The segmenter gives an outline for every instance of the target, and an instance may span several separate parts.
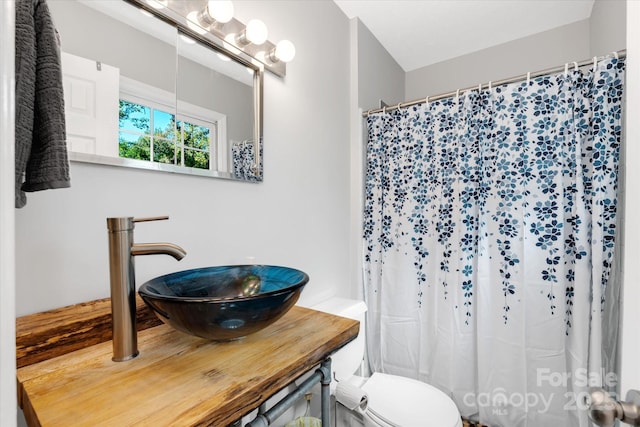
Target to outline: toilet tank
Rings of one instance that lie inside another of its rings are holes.
[[[352,341],[331,356],[332,362],[332,370],[334,374],[334,378],[338,380],[347,379],[356,373],[360,366],[365,354],[365,316],[367,309],[366,305],[363,301],[336,297],[333,297],[311,307],[313,309],[331,314],[360,321],[360,327],[358,336]]]

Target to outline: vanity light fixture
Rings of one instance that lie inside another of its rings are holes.
[[[268,40],[268,31],[266,25],[258,19],[252,19],[246,25],[234,17],[234,7],[232,1],[222,0],[126,0],[140,6],[158,16],[180,26],[195,39],[206,39],[211,43],[220,47],[229,54],[249,61],[263,69],[282,77],[286,75],[286,63],[292,60],[295,55],[295,47],[289,40],[283,40],[276,45]],[[194,3],[201,4],[194,11]],[[159,5],[166,6],[159,9]]]

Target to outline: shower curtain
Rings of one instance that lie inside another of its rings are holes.
[[[365,296],[368,307],[368,355],[372,370],[417,378],[438,387],[452,397],[463,416],[494,427],[590,426],[584,399],[590,386],[597,385],[616,391],[615,349],[603,344],[603,337],[616,332],[617,310],[614,284],[610,280],[615,249],[624,67],[624,59],[603,59],[587,70],[571,69],[566,72],[464,94],[403,109],[369,115],[364,208],[364,268]]]
[[[263,153],[262,146],[262,141],[259,142],[260,149],[259,156],[260,162],[257,166],[259,169],[257,175],[255,170],[256,164],[255,149],[256,149],[254,140],[244,140],[246,141],[232,143],[231,155],[233,172],[233,178],[240,179],[246,181],[262,181],[262,161],[261,161]]]

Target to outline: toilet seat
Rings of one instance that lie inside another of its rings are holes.
[[[367,393],[369,404],[364,416],[376,426],[387,427],[462,427],[460,414],[454,402],[444,393],[435,387],[417,380],[391,375],[379,373],[374,373],[361,388]]]

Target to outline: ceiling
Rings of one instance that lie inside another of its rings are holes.
[[[333,0],[349,18],[358,17],[375,36],[396,61],[406,72],[473,52],[585,19],[590,17],[594,0],[368,0]]]

